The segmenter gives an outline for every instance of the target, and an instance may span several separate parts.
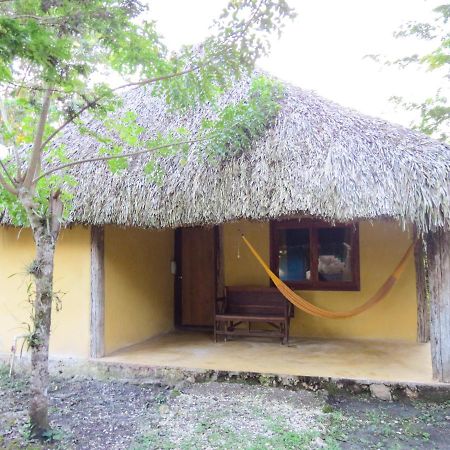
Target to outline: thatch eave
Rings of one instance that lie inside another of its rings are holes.
[[[88,164],[74,168],[71,173],[79,180],[75,193],[71,222],[89,225],[104,225],[109,224],[150,228],[173,228],[181,226],[210,225],[239,220],[270,220],[285,216],[308,215],[339,222],[388,218],[406,224],[414,224],[418,230],[426,231],[441,227],[448,227],[450,223],[450,147],[427,136],[381,119],[370,117],[328,101],[313,93],[286,84],[280,113],[265,135],[245,154],[213,164],[202,159],[198,148],[193,148],[184,166],[175,155],[161,161],[165,171],[164,181],[161,187],[149,181],[141,169],[146,157],[133,158],[126,174],[111,174],[104,163]],[[204,115],[213,115],[207,106],[183,115],[169,112],[162,100],[151,96],[146,87],[126,93],[122,111],[136,111],[139,123],[145,128],[142,139],[149,139],[157,133],[183,126],[195,131]],[[97,153],[99,145],[92,137],[79,134],[75,127],[70,127],[61,139],[73,158],[85,158]],[[245,80],[234,86],[222,99],[222,103],[235,102],[245,98],[249,81]],[[91,122],[93,129],[102,125]]]

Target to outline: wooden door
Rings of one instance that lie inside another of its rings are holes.
[[[216,291],[216,233],[214,228],[191,227],[178,230],[177,236],[178,256],[177,260],[178,274],[178,294],[176,300],[179,304],[177,325],[186,326],[212,326],[213,322]]]

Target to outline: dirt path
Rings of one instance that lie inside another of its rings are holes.
[[[26,381],[22,378],[10,381],[4,369],[0,371],[0,448],[9,450],[23,448],[30,450],[55,449],[124,449],[134,450],[155,449],[243,449],[247,450],[272,449],[448,449],[450,438],[450,405],[418,402],[400,403],[388,403],[361,396],[347,396],[331,395],[326,392],[293,391],[256,385],[229,383],[206,383],[169,387],[158,384],[95,380],[78,378],[53,380],[50,391],[52,431],[53,442],[42,445],[29,441],[26,410],[28,397]]]

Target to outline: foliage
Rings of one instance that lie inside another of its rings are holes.
[[[203,120],[203,129],[212,131],[211,137],[208,141],[206,152],[210,158],[219,159],[226,157],[239,155],[250,147],[265,131],[275,117],[280,108],[280,101],[283,91],[280,83],[261,76],[253,80],[250,88],[248,100],[227,106],[219,113],[218,119],[214,121],[208,120]]]
[[[422,103],[405,101],[402,97],[396,96],[391,97],[391,101],[397,105],[408,111],[414,111],[419,112],[419,121],[413,124],[413,127],[427,134],[435,137],[444,142],[450,142],[450,112],[449,99],[442,93],[442,89],[439,89],[434,95],[434,96],[426,98]]]
[[[0,142],[8,148],[10,157],[3,161],[3,177],[17,188],[30,160],[36,137],[36,124],[40,118],[45,93],[50,92],[51,101],[40,150],[47,166],[59,167],[73,164],[64,148],[49,144],[66,123],[74,121],[82,132],[93,134],[102,144],[100,155],[105,157],[112,171],[122,171],[127,168],[126,153],[143,147],[154,152],[144,169],[155,182],[161,179],[161,171],[154,158],[180,151],[185,155],[196,138],[188,137],[189,130],[178,130],[143,143],[140,137],[142,129],[137,123],[135,113],[129,112],[119,118],[111,115],[121,103],[116,90],[151,84],[151,94],[164,97],[170,107],[186,110],[199,102],[209,102],[214,106],[217,98],[232,81],[251,71],[257,58],[267,53],[269,32],[282,30],[284,19],[295,15],[284,0],[232,0],[214,23],[213,33],[199,46],[184,46],[176,56],[168,52],[156,30],[156,22],[137,20],[147,8],[137,0],[95,0],[87,3],[82,0],[21,0],[0,4],[0,86],[1,100]],[[212,139],[213,144],[206,146],[208,157],[215,159],[245,150],[252,139],[260,135],[264,126],[276,113],[279,88],[261,77],[252,86],[248,103],[229,106],[217,113],[218,120],[204,122],[204,135],[199,140]],[[66,218],[70,210],[70,187],[76,182],[65,173],[54,170],[45,177],[32,166],[34,199],[39,206],[38,214],[44,218],[48,212],[48,197],[55,192],[61,192]],[[14,225],[27,225],[26,212],[11,192],[0,188],[0,211],[6,210]],[[98,81],[103,72],[118,74],[127,81],[115,88]],[[104,133],[93,132],[84,125],[85,111],[93,118],[101,120],[105,127]]]
[[[393,97],[392,101],[406,110],[418,112],[420,119],[418,123],[413,123],[414,127],[445,142],[450,142],[450,108],[447,95],[448,90],[450,62],[450,33],[448,25],[450,17],[450,4],[443,4],[433,9],[436,17],[432,23],[409,22],[393,35],[397,38],[405,38],[414,37],[430,42],[434,48],[426,54],[413,54],[385,63],[403,68],[414,65],[424,68],[429,71],[436,71],[442,74],[443,85],[447,86],[425,99],[420,103],[409,101],[397,96]]]

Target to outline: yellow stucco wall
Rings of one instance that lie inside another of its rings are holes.
[[[170,271],[170,262],[173,258],[174,242],[174,234],[172,230],[160,231],[146,230],[134,228],[111,227],[106,227],[105,234],[105,349],[107,353],[171,330],[173,326],[173,276]]]
[[[170,262],[173,258],[174,234],[173,230],[155,231],[129,228],[105,227],[105,345],[107,353],[171,330],[173,326],[173,276],[170,272]],[[76,227],[62,233],[57,249],[55,265],[55,287],[64,293],[62,311],[53,313],[51,349],[52,356],[89,357],[90,270],[90,233],[88,228]],[[315,318],[296,310],[291,329],[292,335],[314,337],[359,338],[416,341],[416,301],[414,263],[411,257],[401,279],[384,301],[362,315],[350,319],[338,320]],[[360,223],[360,250],[361,292],[303,291],[304,297],[322,307],[337,310],[346,310],[354,307],[374,293],[396,265],[410,243],[410,236],[394,223],[385,222],[367,223]],[[29,322],[30,306],[26,300],[27,279],[24,275],[24,268],[33,258],[34,250],[30,231],[0,227],[0,353],[9,352],[13,337],[24,333],[26,329],[23,323]],[[226,285],[268,285],[268,278],[239,239],[242,230],[265,259],[269,261],[269,224],[242,222],[224,225],[224,272]]]
[[[53,311],[50,345],[50,353],[54,356],[70,356],[82,358],[89,356],[89,309],[90,287],[90,233],[88,228],[76,227],[74,229],[64,230],[61,235],[57,246],[55,262],[55,290],[65,293],[62,297],[62,311]],[[27,301],[27,288],[29,280],[25,273],[25,268],[34,258],[34,246],[30,231],[11,228],[0,227],[0,353],[9,352],[14,336],[21,335],[27,332],[26,323],[30,323],[31,306]]]
[[[414,262],[411,256],[401,278],[384,300],[370,310],[356,317],[338,320],[318,318],[307,315],[297,309],[291,325],[292,336],[315,337],[355,338],[400,340],[414,342],[416,338],[417,303],[416,299]],[[361,288],[360,292],[338,291],[301,291],[305,298],[318,306],[332,310],[349,310],[367,300],[381,285],[391,273],[411,243],[411,236],[400,228],[398,224],[391,222],[361,222],[360,227],[360,270]],[[269,223],[260,223],[241,222],[225,224],[223,232],[224,240],[224,273],[226,285],[250,285],[269,286],[268,277],[245,246],[240,241],[240,232],[244,232],[266,261],[269,261]]]

